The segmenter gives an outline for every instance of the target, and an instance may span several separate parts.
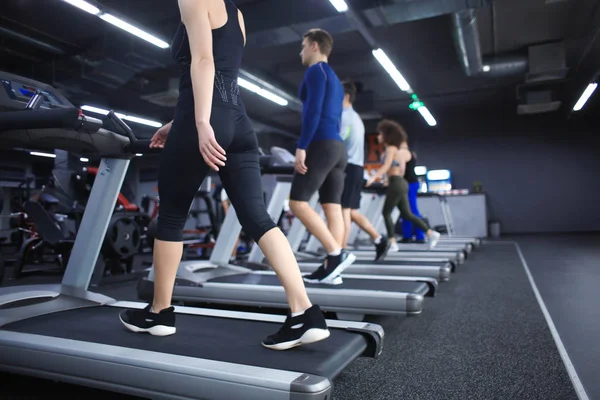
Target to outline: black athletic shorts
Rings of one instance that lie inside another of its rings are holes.
[[[360,209],[361,193],[365,183],[364,174],[364,168],[361,166],[349,163],[346,168],[346,174],[344,188],[341,201],[342,208],[355,210]]]
[[[341,199],[344,186],[345,175],[345,171],[347,163],[347,151],[344,142],[340,140],[321,140],[323,141],[312,142],[308,147],[306,151],[306,161],[307,173],[303,175],[295,172],[293,178],[290,196],[290,200],[301,201],[309,201],[314,194],[319,191],[319,202],[322,204],[341,204]]]

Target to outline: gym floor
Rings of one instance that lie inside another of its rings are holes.
[[[428,298],[424,312],[420,316],[372,318],[372,322],[381,324],[386,332],[384,352],[379,360],[357,359],[334,382],[334,399],[528,399],[559,400],[577,399],[577,386],[570,379],[571,372],[566,368],[528,278],[529,270],[571,362],[590,399],[600,399],[600,383],[596,377],[600,363],[600,346],[596,345],[600,332],[600,321],[596,307],[600,304],[600,248],[597,244],[600,234],[566,234],[562,235],[523,235],[487,243],[472,254],[465,264],[460,266],[449,282],[441,283],[437,298]],[[0,375],[3,399],[35,399],[40,392],[45,398],[51,389],[73,396],[89,395],[99,391],[8,375]],[[136,300],[135,281],[102,288],[98,291],[122,300]],[[21,284],[41,283],[58,278],[34,277],[24,279]],[[110,394],[113,399],[130,398]]]

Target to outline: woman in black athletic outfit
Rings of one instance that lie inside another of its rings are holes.
[[[416,158],[416,154],[407,147],[410,157],[406,164],[404,177],[408,184],[408,199],[410,204],[410,208],[412,212],[416,217],[421,218],[418,208],[418,192],[420,185],[418,178],[414,170],[416,166],[417,159]],[[424,243],[425,239],[425,234],[423,230],[417,227],[414,227],[412,222],[406,218],[402,218],[402,243],[408,243],[412,241],[413,235],[415,238],[417,243]]]
[[[178,0],[182,21],[173,39],[172,53],[180,68],[181,76],[178,101],[173,121],[157,131],[152,140],[150,147],[163,148],[158,187],[161,203],[154,249],[154,301],[142,310],[127,310],[120,315],[123,325],[135,332],[146,332],[158,336],[175,334],[175,314],[171,301],[176,272],[182,256],[182,232],[194,196],[210,168],[218,172],[243,228],[258,244],[280,279],[285,289],[291,311],[282,328],[262,341],[265,347],[280,350],[325,339],[330,335],[324,317],[318,306],[310,304],[296,260],[287,240],[272,220],[267,212],[263,196],[257,139],[251,125],[241,98],[237,81],[245,44],[244,17],[230,0]]]
[[[425,232],[429,239],[430,248],[435,247],[440,237],[439,233],[429,228],[425,221],[415,216],[411,211],[408,196],[408,184],[404,177],[407,162],[410,158],[410,154],[407,143],[407,136],[401,125],[394,121],[388,120],[381,120],[377,127],[379,143],[384,144],[385,150],[382,160],[382,165],[367,182],[366,186],[370,186],[374,181],[379,180],[387,174],[388,178],[388,187],[385,201],[382,212],[385,222],[387,233],[392,247],[396,246],[394,227],[394,223],[391,216],[393,210],[396,206],[400,211],[401,217],[410,221]]]

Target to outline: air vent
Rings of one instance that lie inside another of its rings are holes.
[[[554,80],[561,80],[565,79],[569,70],[566,64],[565,51],[564,42],[556,42],[532,46],[528,48],[529,70],[526,77],[526,82],[530,83],[535,82],[540,82]]]
[[[85,73],[83,77],[108,87],[115,88],[121,87],[131,80],[135,75],[135,71],[128,66],[110,59],[107,59],[97,63],[95,68],[90,72]]]
[[[143,89],[141,97],[144,100],[157,105],[165,107],[174,107],[176,106],[179,94],[179,78],[169,78],[151,84]]]
[[[544,113],[553,112],[558,110],[562,104],[561,101],[554,101],[545,103],[521,104],[517,105],[517,114],[522,115],[539,114]]]
[[[359,113],[359,116],[364,120],[369,120],[382,119],[383,117],[384,116],[380,113],[376,111],[371,111],[369,112]]]

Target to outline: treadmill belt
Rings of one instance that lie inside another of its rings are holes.
[[[367,339],[362,335],[339,329],[331,329],[331,336],[324,341],[285,351],[276,351],[265,348],[260,344],[263,338],[276,332],[281,327],[278,323],[177,314],[177,334],[165,337],[154,337],[148,334],[141,334],[128,331],[121,323],[118,316],[122,308],[106,306],[77,309],[46,315],[5,325],[2,330],[56,337],[138,349],[190,357],[313,374],[333,379],[352,361],[363,353],[367,345]]]
[[[344,289],[384,291],[414,293],[427,293],[428,287],[426,283],[415,281],[402,281],[379,279],[362,279],[344,278],[342,285],[327,285],[321,284],[305,283],[305,286],[311,288],[321,288],[342,290]],[[230,283],[273,286],[280,286],[281,284],[277,276],[273,275],[251,274],[240,274],[232,275],[211,279],[209,283]]]
[[[446,261],[412,261],[396,260],[389,259],[380,261],[366,260],[357,260],[353,263],[361,265],[365,264],[383,265],[398,266],[421,266],[446,267],[449,263]],[[299,259],[299,263],[322,263],[324,259],[310,258],[308,259]]]

